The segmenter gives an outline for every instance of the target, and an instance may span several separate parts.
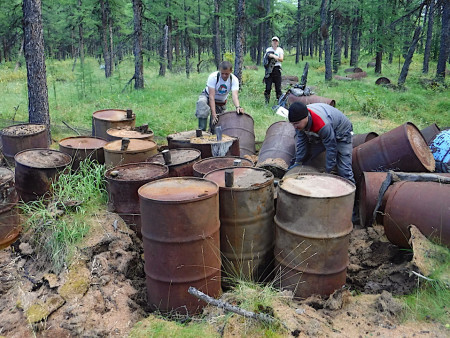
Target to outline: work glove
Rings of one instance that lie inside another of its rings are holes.
[[[217,124],[219,119],[217,115],[216,113],[216,115],[212,115],[211,118],[212,120],[212,124],[215,125]]]
[[[244,109],[241,107],[237,107],[236,109],[236,113],[239,114],[243,114],[244,113]]]

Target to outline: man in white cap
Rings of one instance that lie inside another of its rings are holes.
[[[278,100],[282,96],[281,85],[281,62],[283,62],[284,57],[284,53],[283,49],[279,47],[279,39],[276,35],[272,38],[271,47],[267,47],[264,59],[274,59],[275,63],[272,70],[268,75],[266,71],[266,75],[264,79],[266,87],[264,93],[266,103],[269,103],[272,84],[273,82],[275,85],[276,96]]]

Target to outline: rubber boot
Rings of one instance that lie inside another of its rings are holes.
[[[265,101],[266,105],[268,105],[270,101],[270,94],[268,94],[264,93]]]
[[[202,131],[206,131],[207,125],[207,118],[198,118],[198,123],[199,129],[204,130]]]

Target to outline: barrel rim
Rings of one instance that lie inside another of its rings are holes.
[[[408,121],[403,125],[406,136],[408,140],[408,145],[410,149],[414,154],[417,158],[420,163],[421,163],[422,167],[429,171],[429,172],[433,172],[435,169],[435,160],[433,154],[432,154],[427,142],[423,135],[418,128],[413,122]],[[412,127],[415,130],[417,135],[423,140],[423,144],[425,145],[423,148],[428,150],[431,156],[427,156],[430,158],[422,158],[420,157],[414,142],[413,143],[408,132],[408,127]]]
[[[237,114],[236,110],[232,110],[228,111],[228,110],[224,112],[219,114],[219,116],[221,116],[233,113],[237,115],[247,116],[251,118],[253,122],[254,122],[254,121],[253,117],[249,114],[245,112],[241,114]]]
[[[197,170],[198,168],[199,170],[198,166],[208,161],[214,160],[215,159],[219,159],[230,158],[235,160],[237,159],[247,161],[249,161],[251,164],[250,168],[255,166],[255,163],[251,160],[247,158],[239,156],[235,156],[229,155],[231,156],[220,156],[214,157],[214,156],[202,159],[201,159],[195,163],[194,162],[193,169],[200,174],[205,175],[210,172],[202,173]]]
[[[154,146],[149,147],[141,149],[131,150],[120,150],[120,147],[118,150],[114,149],[108,149],[107,146],[112,144],[113,143],[117,143],[119,144],[123,141],[120,139],[112,141],[106,143],[103,147],[105,153],[124,154],[130,154],[141,153],[143,152],[152,150],[157,149],[157,143],[153,140],[134,139],[130,139],[130,143],[133,142],[150,142],[154,143]]]
[[[27,168],[34,169],[57,169],[64,168],[72,163],[73,159],[69,154],[62,152],[61,151],[49,148],[33,148],[29,149],[23,150],[17,153],[14,157],[15,163]],[[35,167],[27,165],[22,163],[15,158],[21,154],[27,152],[35,151],[39,151],[42,150],[54,152],[59,153],[66,157],[68,157],[68,160],[66,164],[62,164],[58,166],[46,167],[40,168],[42,167]]]
[[[149,137],[154,137],[154,133],[152,129],[148,129],[149,133],[141,133],[142,137],[129,137],[132,138],[141,139],[145,139]],[[109,128],[106,130],[106,134],[111,137],[114,137],[119,139],[124,138],[110,133],[109,131],[116,130],[124,130],[122,129],[117,127],[112,127],[114,128]],[[130,131],[134,131],[132,130],[127,130]],[[123,136],[126,137],[128,136]]]
[[[120,180],[110,176],[108,176],[112,171],[117,170],[117,168],[129,167],[144,164],[150,166],[157,166],[161,167],[165,169],[163,174],[156,176],[151,179],[160,179],[157,177],[160,177],[168,174],[169,173],[169,169],[166,165],[158,163],[150,162],[139,162],[135,163],[129,163],[116,166],[107,170],[104,174],[104,178],[109,181],[120,182],[127,182],[132,181],[137,182],[143,180]]]
[[[19,138],[20,137],[22,138],[28,136],[35,136],[45,132],[48,130],[47,125],[43,123],[22,123],[14,125],[13,125],[6,127],[1,130],[1,137]],[[36,125],[45,126],[44,130],[38,132],[33,134],[23,135],[6,135],[2,132],[6,129],[15,127],[19,126],[23,126],[24,125]]]
[[[97,147],[81,148],[77,148],[69,147],[65,145],[62,145],[61,142],[62,142],[69,139],[75,139],[84,138],[97,139],[103,141],[105,141],[105,145],[108,141],[103,138],[97,136],[83,135],[76,135],[78,136],[73,136],[64,138],[59,141],[58,144],[60,147],[64,147],[65,149],[78,150],[96,150],[104,148],[102,147],[104,146]]]
[[[192,163],[192,162],[197,163],[199,158],[201,159],[201,151],[195,148],[175,148],[173,149],[167,149],[171,152],[175,151],[176,152],[189,150],[190,151],[194,150],[194,151],[198,153],[198,157],[191,159],[188,161],[180,163],[163,164],[170,168],[184,165]],[[159,162],[153,162],[150,160],[157,156],[163,156],[162,153],[158,152],[158,153],[151,156],[145,160],[145,162],[152,163],[161,163]]]
[[[351,185],[352,189],[349,193],[345,194],[327,197],[311,196],[304,196],[313,199],[332,199],[344,197],[348,196],[355,193],[356,191],[356,185],[347,179],[344,178],[336,175],[325,173],[300,173],[298,174],[294,174],[286,176],[286,178],[292,178],[295,176],[324,176],[341,180],[350,185]],[[294,194],[282,188],[282,184],[285,177],[283,177],[283,178],[279,183],[278,185],[279,189],[283,190],[283,192],[288,194],[292,196],[303,196],[303,195]]]
[[[274,180],[275,178],[272,172],[269,171],[263,168],[251,167],[242,167],[230,166],[232,167],[227,167],[223,168],[215,169],[209,172],[204,175],[204,179],[208,179],[207,175],[220,171],[224,171],[228,169],[238,169],[236,168],[247,170],[254,170],[263,171],[271,174],[271,179],[266,182],[259,184],[255,186],[245,187],[231,187],[219,186],[219,192],[220,190],[229,191],[247,191],[258,190],[262,188],[264,188],[270,185],[270,184],[274,184]],[[208,180],[212,182],[217,183],[211,180]]]
[[[185,204],[203,200],[209,199],[217,195],[219,191],[219,186],[214,182],[203,178],[193,177],[169,177],[146,183],[138,189],[138,194],[139,198],[161,204]],[[159,183],[163,181],[168,181],[170,180],[197,180],[206,181],[215,185],[216,189],[215,192],[208,195],[194,198],[187,200],[175,200],[175,199],[167,201],[165,200],[160,200],[151,198],[141,195],[140,191],[146,186],[149,185]]]
[[[107,108],[109,109],[104,109],[95,111],[92,115],[93,117],[94,118],[101,121],[111,121],[111,120],[99,118],[100,117],[95,116],[96,113],[107,111],[120,111],[125,113],[125,118],[121,120],[115,121],[112,122],[128,121],[135,120],[136,118],[136,116],[134,112],[133,111],[132,116],[131,118],[127,118],[126,115],[127,110],[123,109]]]

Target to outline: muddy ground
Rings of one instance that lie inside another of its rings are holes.
[[[11,248],[0,251],[0,334],[9,337],[69,337],[73,336],[94,337],[127,336],[135,323],[150,315],[150,310],[147,305],[142,243],[126,226],[117,215],[99,209],[95,219],[91,219],[91,232],[77,252],[74,264],[58,275],[52,274],[35,254],[25,233]],[[301,302],[292,300],[289,292],[283,292],[273,309],[273,315],[286,325],[286,336],[338,336],[355,337],[378,336],[413,337],[441,337],[450,335],[450,331],[440,324],[431,322],[400,322],[401,305],[393,296],[410,293],[417,284],[417,277],[410,272],[416,268],[412,262],[412,251],[402,250],[388,242],[381,226],[362,228],[356,226],[352,232],[349,251],[350,259],[346,286],[327,299],[313,296]],[[222,325],[217,325],[217,318],[224,316],[223,310],[208,306],[203,313],[218,334],[225,337],[248,336],[247,330],[252,320],[235,315]],[[224,293],[223,298],[227,299],[228,295]],[[117,223],[117,230],[112,226]]]

